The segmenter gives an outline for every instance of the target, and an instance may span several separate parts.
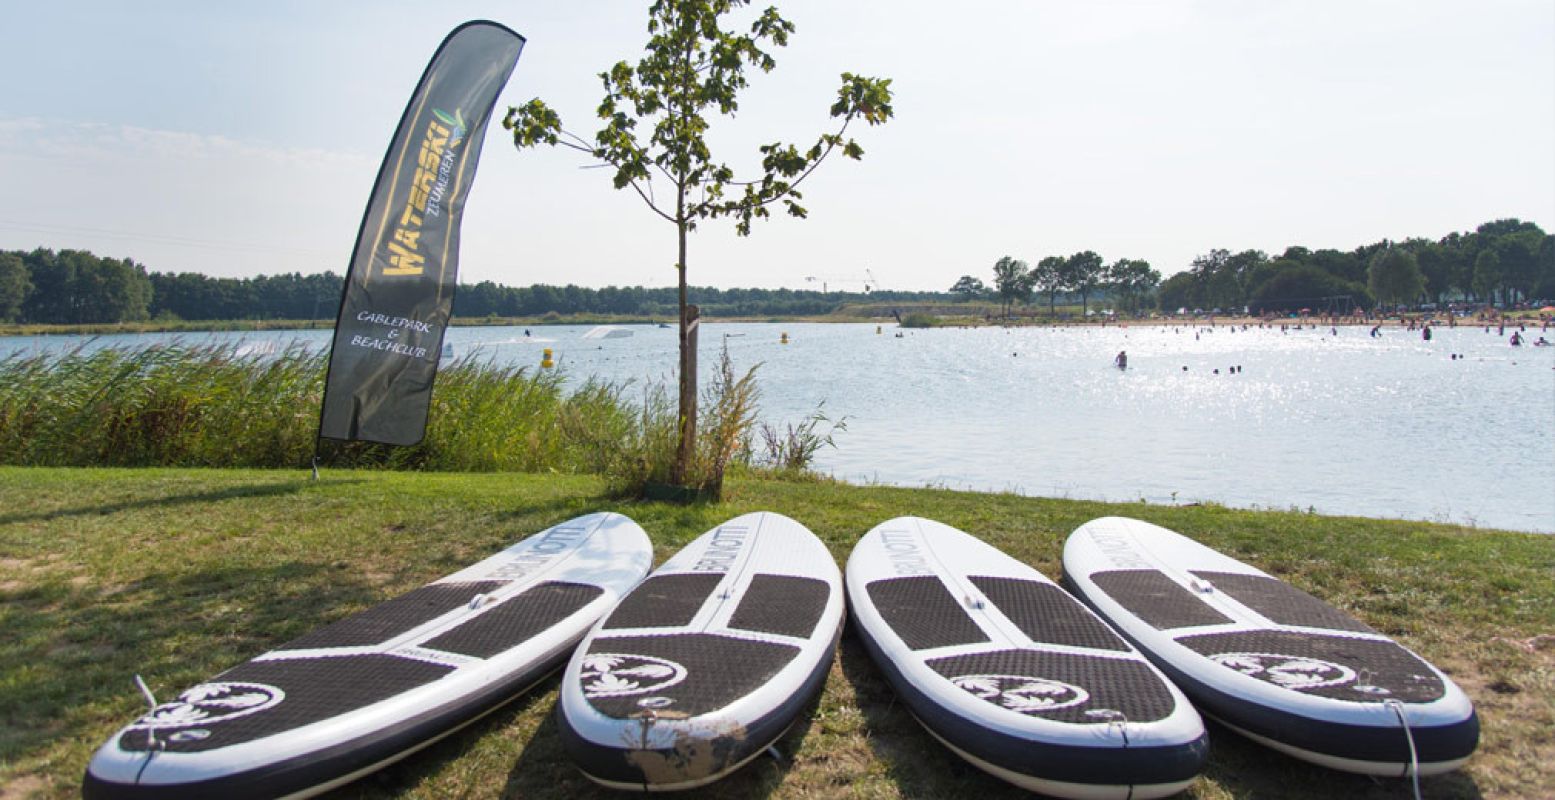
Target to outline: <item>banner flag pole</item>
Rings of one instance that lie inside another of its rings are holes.
[[[358,440],[412,446],[424,437],[431,394],[456,287],[460,222],[492,110],[517,61],[526,40],[511,29],[491,21],[472,21],[455,28],[443,41],[427,66],[391,139],[364,213],[343,287],[328,364],[313,462],[316,479],[321,439]]]

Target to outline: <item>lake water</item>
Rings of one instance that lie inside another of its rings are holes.
[[[1299,330],[1163,327],[903,330],[869,324],[706,324],[701,331],[704,380],[725,341],[738,370],[759,363],[763,418],[778,424],[799,421],[824,401],[824,412],[848,426],[818,458],[817,468],[853,482],[1017,492],[1030,495],[1161,503],[1211,501],[1237,507],[1314,509],[1319,513],[1434,520],[1528,531],[1555,532],[1555,348],[1509,347],[1507,338],[1477,327],[1436,328],[1429,343],[1417,333],[1391,328],[1375,339],[1362,327]],[[458,328],[447,334],[457,356],[476,352],[499,361],[538,365],[543,347],[551,347],[568,379],[667,380],[675,368],[675,330],[630,325],[628,338],[584,339],[591,325],[531,328]],[[328,344],[328,331],[100,336],[90,346],[164,341]],[[77,345],[80,337],[0,338],[0,353]],[[1130,356],[1126,372],[1111,366],[1119,349]]]

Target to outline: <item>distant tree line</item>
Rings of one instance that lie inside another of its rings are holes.
[[[1034,266],[1008,255],[994,263],[991,287],[974,275],[964,275],[945,293],[878,290],[871,292],[820,292],[808,290],[691,288],[691,300],[710,316],[824,315],[848,303],[941,302],[951,298],[999,300],[1005,311],[1040,296],[1053,314],[1060,296],[1088,311],[1093,300],[1129,314],[1150,309],[1249,309],[1255,313],[1312,310],[1343,312],[1382,305],[1458,302],[1512,304],[1555,302],[1555,237],[1526,220],[1501,219],[1437,239],[1385,240],[1346,251],[1292,246],[1274,257],[1258,250],[1214,249],[1192,260],[1189,269],[1165,279],[1146,260],[1118,259],[1110,263],[1093,251],[1041,258]],[[51,324],[121,323],[156,319],[204,320],[329,319],[337,312],[342,284],[341,275],[292,273],[248,278],[217,278],[195,273],[157,273],[132,260],[97,256],[87,251],[39,249],[31,251],[0,251],[0,322]],[[485,281],[459,287],[454,304],[455,317],[499,317],[592,314],[674,319],[677,303],[676,288],[554,286],[541,284],[514,288]]]
[[[1006,317],[1015,303],[1029,303],[1035,293],[1045,294],[1051,315],[1056,313],[1056,300],[1059,294],[1079,297],[1083,313],[1089,310],[1089,301],[1092,296],[1108,295],[1123,311],[1136,312],[1149,302],[1151,294],[1161,279],[1160,273],[1143,260],[1120,259],[1108,265],[1098,253],[1087,250],[1068,256],[1051,256],[1041,259],[1035,267],[1010,256],[1003,256],[994,265],[994,282],[991,290],[973,275],[963,275],[949,290],[968,299],[992,294],[1000,299]]]
[[[196,273],[151,273],[153,296],[151,311],[152,317],[197,320],[286,319],[332,319],[338,311],[343,283],[342,276],[331,271],[319,274],[290,273],[249,278],[215,278]]]
[[[0,322],[47,324],[85,324],[131,322],[153,319],[216,320],[263,319],[307,319],[332,317],[338,309],[342,277],[332,273],[305,275],[297,273],[249,278],[216,278],[194,273],[153,273],[134,260],[102,257],[81,250],[52,250],[40,248],[29,252],[16,251],[0,252]]]
[[[84,251],[64,250],[57,253],[40,248],[31,252],[0,252],[0,322],[82,323],[135,321],[147,319],[150,315],[153,293],[151,279],[144,266],[129,259],[100,258]]]
[[[553,312],[559,314],[605,314],[676,319],[678,288],[614,287],[591,289],[574,285],[554,286],[541,284],[524,287],[509,287],[487,281],[460,287],[455,297],[454,312],[457,317],[495,317],[538,316]],[[869,293],[779,289],[720,289],[709,287],[690,287],[691,302],[699,306],[705,316],[772,316],[828,314],[849,303],[931,301],[948,299],[944,293],[876,290]]]
[[[1248,309],[1254,313],[1296,311],[1302,308],[1346,312],[1383,305],[1466,302],[1511,306],[1522,302],[1545,303],[1555,300],[1555,238],[1528,221],[1505,219],[1485,223],[1471,232],[1452,233],[1438,240],[1412,238],[1397,243],[1385,240],[1346,251],[1292,246],[1273,258],[1259,249],[1236,252],[1216,248],[1192,261],[1189,269],[1165,279],[1144,260],[1121,259],[1110,264],[1093,251],[1043,258],[1034,265],[1006,255],[994,263],[992,287],[974,275],[963,275],[948,290],[965,299],[997,297],[1006,315],[1015,303],[1029,303],[1035,293],[1045,295],[1051,315],[1060,294],[1088,311],[1090,299],[1104,300],[1125,313],[1154,307],[1171,313],[1179,309]]]
[[[1194,259],[1190,269],[1168,278],[1159,286],[1157,301],[1162,310],[1248,307],[1254,313],[1297,311],[1301,308],[1343,312],[1382,305],[1460,302],[1511,306],[1523,302],[1545,302],[1555,299],[1555,236],[1548,235],[1535,224],[1510,218],[1484,223],[1471,232],[1452,233],[1437,240],[1413,238],[1398,242],[1382,241],[1345,251],[1294,246],[1274,257],[1256,249],[1233,253],[1220,248]]]
[[[294,273],[248,278],[217,278],[195,273],[156,273],[131,260],[98,257],[86,251],[38,249],[30,252],[0,252],[0,322],[51,324],[119,323],[152,319],[185,320],[329,319],[337,313],[343,277],[333,272],[307,275]],[[452,313],[462,317],[506,317],[589,314],[675,319],[677,288],[611,287],[592,289],[574,285],[510,287],[487,281],[458,287]],[[869,293],[692,287],[691,298],[710,316],[825,315],[850,302],[947,301],[945,293],[877,290]]]

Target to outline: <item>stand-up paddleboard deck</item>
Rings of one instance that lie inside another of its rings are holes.
[[[426,746],[497,707],[556,668],[586,632],[652,566],[652,546],[641,528],[622,515],[599,512],[553,526],[478,564],[308,634],[189,689],[114,735],[91,759],[82,790],[86,798],[242,798],[310,796],[342,784]]]
[[[866,647],[915,716],[940,741],[981,769],[1024,788],[1055,796],[1083,798],[1151,798],[1173,794],[1187,788],[1204,763],[1208,745],[1201,719],[1180,692],[1097,616],[1039,572],[967,534],[932,520],[904,517],[881,523],[856,544],[846,569],[850,610]]]
[[[1462,764],[1477,746],[1478,721],[1468,697],[1434,666],[1346,613],[1288,584],[1167,529],[1136,520],[1112,517],[1087,522],[1069,537],[1064,550],[1064,577],[1077,593],[1130,638],[1192,698],[1200,710],[1264,744],[1303,759],[1344,771],[1393,776],[1407,775],[1414,760],[1423,776],[1448,771]]]
[[[619,789],[678,790],[707,784],[733,771],[774,743],[820,690],[830,667],[844,612],[840,572],[826,547],[802,525],[778,514],[755,513],[735,518],[691,542],[621,601],[579,647],[564,672],[558,718],[565,747],[585,774],[598,783]]]

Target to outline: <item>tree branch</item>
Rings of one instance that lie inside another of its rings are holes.
[[[566,141],[558,140],[556,144],[585,153],[604,162],[596,166],[608,166],[620,170],[621,164],[604,156],[594,147],[589,145],[586,140],[574,133],[563,130],[560,134],[576,141]],[[657,206],[652,191],[652,184],[650,179],[646,192],[637,179],[630,179],[629,184],[651,210],[662,218],[672,223],[677,222],[674,217],[666,213]]]
[[[852,120],[849,116],[834,135],[834,140],[790,183],[784,191],[753,203],[746,200],[736,201],[727,201],[717,210],[721,213],[736,213],[743,210],[762,207],[790,196],[808,176],[812,174],[837,146]],[[765,182],[765,178],[759,181],[727,181],[727,185],[750,187]],[[704,202],[692,209],[693,215],[699,215],[707,211],[710,203]]]
[[[661,210],[655,203],[651,197],[651,181],[649,185],[649,193],[645,193],[639,183],[636,179],[631,179],[629,184],[639,195],[650,209],[662,218],[669,222],[674,223],[678,222],[675,218]]]

